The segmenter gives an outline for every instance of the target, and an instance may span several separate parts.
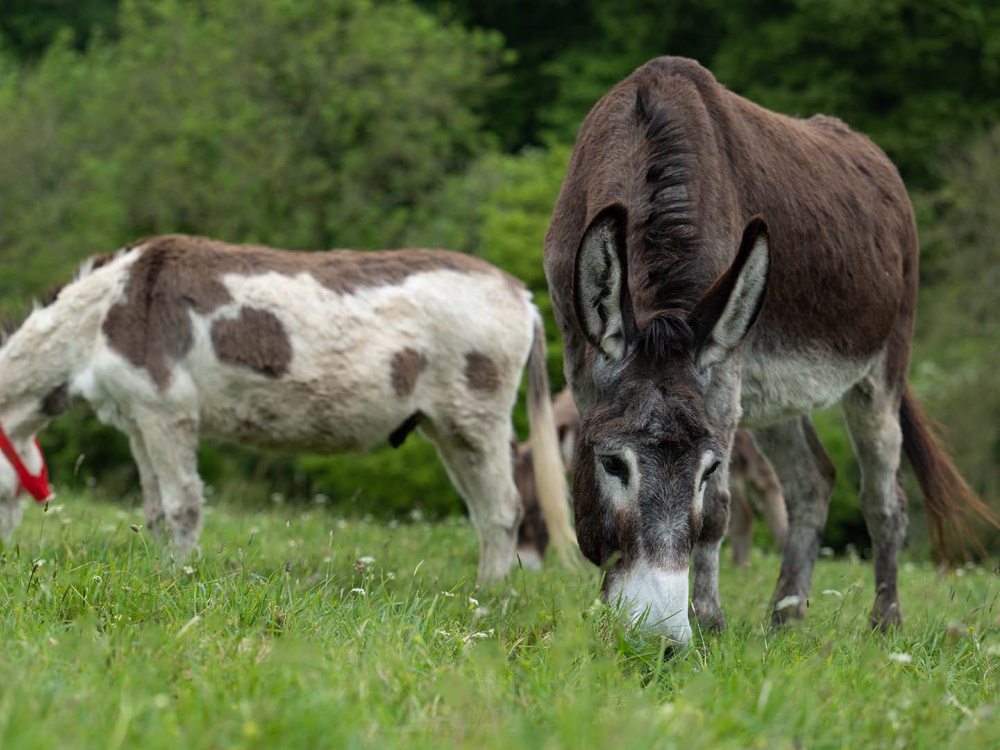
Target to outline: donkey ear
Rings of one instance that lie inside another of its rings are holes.
[[[574,275],[574,305],[578,322],[589,342],[611,360],[618,361],[624,357],[627,345],[635,336],[635,326],[627,282],[626,234],[627,218],[626,209],[617,203],[602,210],[591,222],[585,232],[576,256]]]
[[[754,323],[763,304],[768,280],[770,264],[767,223],[759,216],[755,216],[746,225],[737,255],[729,269],[721,275],[696,305],[692,318],[695,335],[698,367],[705,369],[726,359],[739,345]]]

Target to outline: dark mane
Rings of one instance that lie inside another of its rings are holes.
[[[694,332],[686,317],[669,312],[656,315],[649,321],[637,342],[637,351],[648,361],[655,363],[666,363],[680,356],[687,356],[694,348]]]
[[[640,275],[634,279],[645,287],[648,308],[645,313],[653,316],[646,327],[644,348],[653,354],[668,356],[680,350],[693,339],[686,318],[704,291],[705,280],[699,270],[700,245],[697,228],[697,211],[692,197],[694,151],[669,104],[652,105],[656,94],[651,89],[654,84],[662,85],[663,71],[652,70],[644,72],[638,83],[634,112],[636,126],[639,130],[644,148],[644,184],[640,190],[641,202],[632,208],[637,233],[632,236],[642,242],[642,248],[633,255],[642,259],[639,264]]]

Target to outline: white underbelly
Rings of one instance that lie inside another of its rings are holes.
[[[860,360],[851,360],[818,352],[785,354],[779,357],[765,356],[745,350],[742,357],[741,401],[742,411],[741,424],[748,426],[761,426],[778,423],[799,415],[828,408],[840,400],[844,393],[868,373],[878,356]]]

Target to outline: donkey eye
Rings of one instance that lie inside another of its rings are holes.
[[[706,469],[702,476],[701,480],[701,484],[705,484],[711,476],[718,468],[720,464],[720,461],[716,461]]]
[[[606,473],[619,479],[623,485],[627,485],[629,477],[629,467],[621,458],[611,455],[599,455],[598,459],[602,467]]]

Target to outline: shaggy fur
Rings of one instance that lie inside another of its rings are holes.
[[[592,109],[581,128],[545,241],[545,266],[556,318],[564,337],[566,375],[584,414],[574,476],[577,527],[582,550],[599,565],[636,550],[634,565],[649,581],[633,580],[621,558],[605,580],[627,580],[615,589],[641,593],[682,590],[660,584],[681,558],[694,560],[692,607],[704,626],[720,627],[724,622],[718,598],[718,548],[728,515],[728,455],[739,419],[752,426],[785,491],[790,532],[772,608],[775,624],[804,614],[832,483],[831,465],[805,413],[844,400],[848,424],[863,473],[861,505],[873,541],[877,595],[872,621],[884,628],[900,623],[895,563],[905,532],[905,504],[896,482],[901,444],[914,462],[933,517],[959,520],[969,510],[986,512],[961,481],[905,389],[918,286],[918,240],[912,207],[896,169],[877,146],[833,117],[794,118],[772,113],[728,91],[694,61],[666,56],[644,65],[610,91]],[[624,512],[607,476],[624,474],[620,462],[633,453],[642,478],[624,473],[637,505]],[[696,420],[688,446],[662,447],[663,429],[681,416]],[[701,503],[698,479],[704,451],[714,452],[721,468],[710,475]],[[631,601],[633,613],[670,610],[660,602]],[[683,624],[671,618],[669,630],[684,634]]]
[[[510,468],[511,414],[526,361],[529,369],[529,400],[548,402],[544,342],[538,313],[522,284],[481,260],[441,251],[291,253],[257,246],[235,246],[200,238],[172,236],[148,240],[124,252],[90,264],[45,307],[36,309],[0,350],[0,420],[32,472],[41,464],[31,438],[74,399],[84,399],[103,421],[126,432],[140,474],[148,527],[165,534],[182,555],[195,547],[202,521],[202,486],[195,461],[199,437],[208,435],[253,447],[325,453],[366,450],[387,440],[397,446],[415,429],[433,442],[468,508],[481,540],[480,579],[503,577],[513,563],[520,508]],[[564,552],[573,544],[562,468],[550,409],[529,404],[533,438],[549,448],[537,461],[539,502],[557,546]],[[0,504],[8,535],[16,520],[10,466],[0,461]]]

